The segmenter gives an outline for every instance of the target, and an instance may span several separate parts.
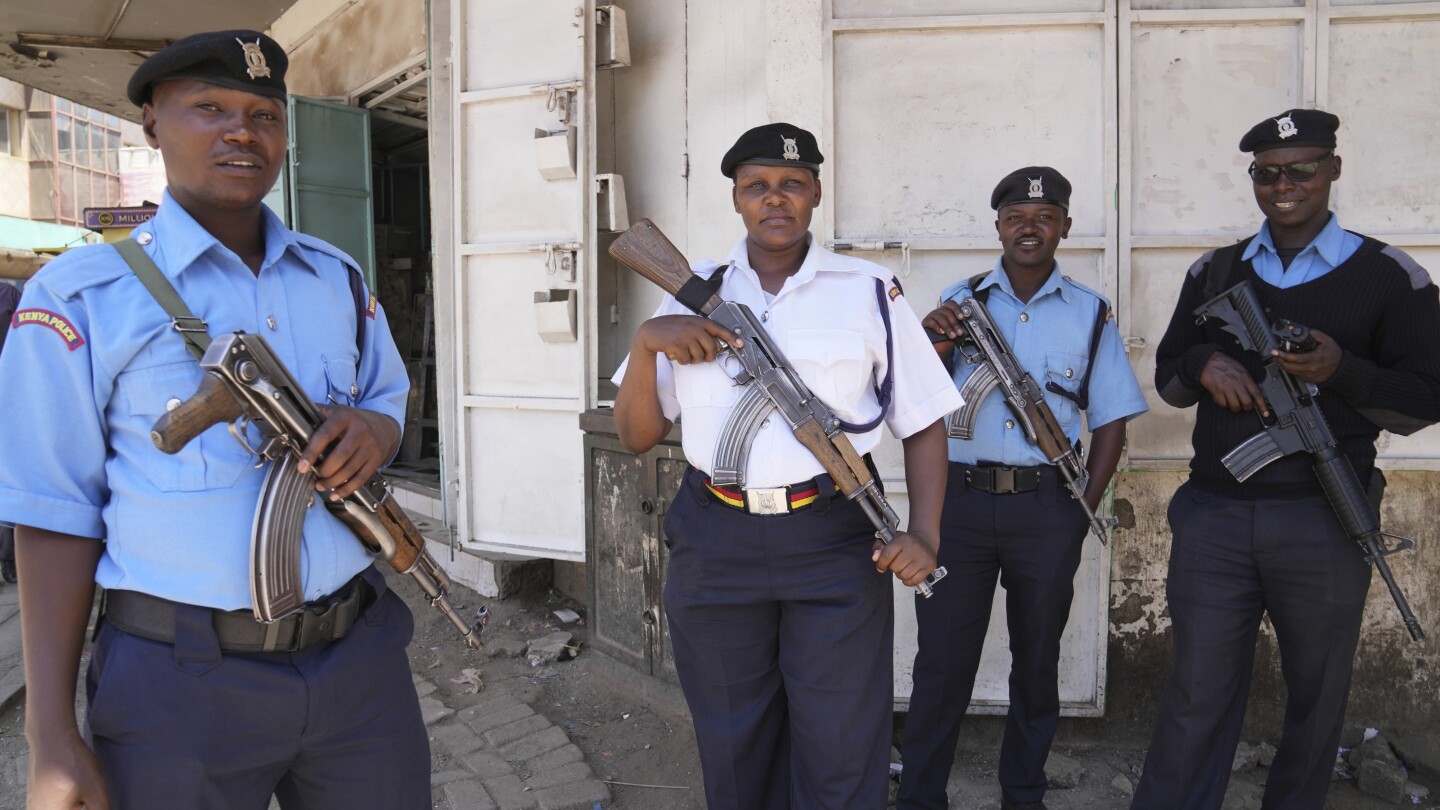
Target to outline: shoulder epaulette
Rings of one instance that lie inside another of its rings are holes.
[[[131,274],[129,269],[111,244],[92,244],[69,249],[44,265],[33,278],[33,282],[44,286],[62,299],[70,299],[82,291],[104,285]]]
[[[357,272],[361,272],[361,268],[358,262],[346,252],[326,241],[302,232],[294,231],[295,241],[307,248],[320,252],[335,258]]]

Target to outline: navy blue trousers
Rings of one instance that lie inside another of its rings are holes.
[[[875,810],[886,805],[893,702],[893,575],[877,573],[871,559],[874,530],[859,507],[825,488],[814,506],[787,516],[753,516],[713,500],[692,469],[666,516],[664,527],[670,552],[664,598],[677,673],[694,721],[709,810]]]
[[[1041,801],[1047,789],[1044,768],[1059,719],[1058,666],[1061,639],[1073,599],[1073,582],[1088,526],[1082,507],[1064,489],[1055,470],[1047,470],[1036,491],[996,495],[967,487],[962,467],[951,465],[943,514],[939,562],[949,571],[929,599],[916,599],[918,638],[911,700],[904,727],[902,750],[904,765],[897,807],[915,810],[945,810],[949,805],[946,790],[963,719],[973,690],[989,622],[997,579],[1006,591],[1006,611],[1012,661],[1009,683],[1009,709],[1001,748],[998,776],[1004,797],[1015,802]]]
[[[1174,648],[1174,664],[1161,696],[1154,733],[1133,810],[1212,810],[1222,805],[1245,712],[1260,620],[1267,612],[1275,632],[1288,696],[1281,742],[1270,769],[1262,804],[1264,810],[1322,810],[1341,733],[1354,655],[1371,576],[1358,545],[1348,538],[1325,498],[1243,500],[1212,494],[1186,483],[1173,496],[1168,514],[1173,536],[1167,584]]]
[[[355,810],[425,810],[431,806],[428,738],[404,648],[413,633],[413,618],[404,602],[386,589],[383,575],[372,569],[364,574],[380,595],[343,639],[292,653],[220,653],[206,610],[182,607],[177,616],[177,642],[172,645],[133,636],[102,622],[87,675],[87,734],[101,764],[115,810],[170,808],[265,810],[273,793],[286,810]]]

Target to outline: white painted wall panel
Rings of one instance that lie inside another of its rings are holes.
[[[533,293],[546,291],[555,287],[555,279],[545,271],[544,253],[491,256],[469,256],[463,261],[465,301],[462,316],[474,325],[463,361],[467,370],[465,395],[523,397],[580,398],[580,385],[581,359],[574,342],[544,342],[535,329]]]
[[[1131,0],[1131,8],[1137,10],[1185,10],[1208,9],[1280,8],[1300,7],[1305,5],[1305,0]]]
[[[583,526],[583,496],[583,456],[582,437],[574,412],[543,412],[478,408],[467,410],[469,487],[473,501],[468,512],[467,545],[477,549],[573,560],[584,559]]]
[[[535,129],[563,129],[554,112],[546,111],[546,95],[540,94],[473,104],[464,107],[464,148],[471,157],[460,193],[464,196],[462,237],[467,243],[482,244],[487,242],[519,240],[538,242],[572,240],[580,228],[581,208],[575,202],[580,192],[578,180],[546,180],[537,169],[532,141]]]
[[[989,206],[990,193],[1003,174],[1026,165],[1051,165],[1065,174],[1075,188],[1073,235],[1103,235],[1109,194],[1104,185],[1104,37],[1100,27],[1071,26],[1051,28],[990,28],[836,34],[834,64],[834,159],[835,231],[838,238],[923,237],[994,237],[994,213]],[[1056,67],[1063,66],[1064,81],[1056,80]],[[954,69],[961,54],[965,69]]]
[[[585,4],[582,0],[487,0],[483,3],[474,3],[463,35],[465,52],[463,86],[466,91],[494,90],[508,87],[569,80],[575,77],[574,54],[585,20],[574,12]]]
[[[1130,233],[1138,235],[1244,235],[1254,230],[1256,211],[1246,169],[1251,159],[1237,150],[1240,137],[1263,115],[1301,105],[1303,51],[1302,26],[1295,22],[1263,25],[1136,25],[1131,37],[1131,69],[1134,169],[1131,175]]]
[[[686,34],[688,46],[687,67],[687,138],[690,165],[687,210],[688,255],[691,259],[723,257],[744,233],[742,221],[735,212],[731,196],[732,182],[719,173],[720,159],[743,131],[771,121],[767,113],[765,51],[767,44],[765,2],[712,2],[708,0],[693,0],[687,3]],[[794,124],[819,131],[818,121],[790,120]]]
[[[1009,14],[1017,12],[1079,12],[1104,10],[1104,0],[1026,0],[1023,4],[1011,0],[833,0],[835,19],[973,15],[984,14]]]
[[[1343,159],[1341,179],[1333,185],[1332,203],[1347,228],[1379,236],[1389,233],[1437,232],[1440,228],[1440,134],[1435,112],[1440,99],[1440,70],[1435,57],[1440,51],[1440,20],[1340,22],[1330,25],[1330,60],[1326,107],[1342,115],[1337,152]]]
[[[1166,330],[1188,268],[1205,251],[1199,247],[1132,251],[1129,323],[1121,323],[1122,333],[1144,339],[1144,346],[1132,348],[1129,357],[1151,409],[1146,415],[1129,423],[1127,440],[1132,465],[1143,467],[1152,460],[1163,459],[1187,463],[1192,455],[1190,440],[1194,409],[1177,409],[1161,401],[1154,391],[1155,351]]]

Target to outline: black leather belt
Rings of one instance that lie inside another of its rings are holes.
[[[1028,467],[978,466],[962,465],[964,470],[964,479],[968,487],[994,494],[1009,494],[1033,491],[1039,489],[1047,471],[1055,469],[1047,465]]]
[[[292,652],[319,643],[337,640],[345,636],[363,611],[374,599],[374,589],[358,575],[328,599],[304,607],[299,611],[270,624],[256,620],[251,610],[231,611],[211,610],[212,623],[221,650],[235,652]],[[124,632],[159,642],[175,643],[175,614],[179,603],[136,591],[110,590],[105,592],[104,618]]]

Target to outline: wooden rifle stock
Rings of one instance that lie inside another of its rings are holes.
[[[654,283],[672,295],[677,295],[682,287],[694,277],[688,261],[649,218],[640,220],[618,237],[607,251],[618,262]],[[717,293],[711,295],[697,313],[706,316],[723,302]]]
[[[214,425],[232,423],[243,415],[243,406],[224,379],[212,372],[206,372],[199,387],[194,395],[160,417],[152,428],[151,437],[158,449],[167,454],[176,454],[193,439]]]

